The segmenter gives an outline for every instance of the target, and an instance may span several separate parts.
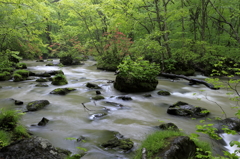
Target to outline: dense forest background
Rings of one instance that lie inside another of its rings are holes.
[[[98,67],[109,70],[115,70],[119,64],[126,55],[130,55],[133,59],[141,56],[145,59],[159,64],[162,72],[171,72],[179,74],[184,73],[181,71],[200,71],[209,76],[214,71],[219,75],[226,74],[238,67],[239,54],[240,48],[240,4],[238,0],[132,0],[30,0],[0,0],[1,17],[0,28],[0,41],[1,67],[6,67],[9,63],[9,57],[16,56],[24,58],[49,58],[53,57],[64,58],[69,58],[83,60],[89,55],[94,56],[98,63]]]

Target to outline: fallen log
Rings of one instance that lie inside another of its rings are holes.
[[[209,88],[215,90],[221,89],[217,87],[216,87],[212,84],[205,82],[207,81],[196,79],[190,78],[186,76],[182,75],[171,74],[167,73],[160,73],[160,77],[161,76],[173,79],[181,78],[189,81],[189,85],[199,84],[203,84]]]

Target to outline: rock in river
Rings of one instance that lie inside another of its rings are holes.
[[[35,111],[39,110],[43,108],[47,105],[51,103],[47,100],[37,100],[35,101],[29,102],[27,105],[27,110],[30,111]]]
[[[198,118],[207,116],[209,113],[209,111],[207,109],[199,107],[197,107],[190,105],[187,103],[179,101],[179,102],[176,103],[170,106],[169,107],[167,111],[168,114],[182,116],[189,117],[193,117]]]
[[[31,137],[33,138],[22,139],[15,142],[7,146],[0,149],[0,158],[3,159],[63,159],[67,157],[70,153],[69,151],[65,150],[61,150],[54,147],[49,143],[49,141],[40,137]]]

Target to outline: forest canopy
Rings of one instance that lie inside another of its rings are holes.
[[[5,65],[7,60],[6,56],[18,52],[18,56],[25,58],[31,58],[70,57],[74,59],[84,59],[90,55],[95,57],[98,62],[98,68],[106,68],[110,70],[115,70],[125,56],[129,54],[133,59],[141,56],[145,59],[159,64],[162,72],[170,72],[179,73],[179,71],[194,70],[200,71],[206,74],[210,74],[213,69],[220,70],[220,65],[216,66],[216,61],[222,61],[221,67],[237,67],[239,58],[240,44],[240,4],[238,0],[232,0],[230,1],[222,0],[120,0],[34,0],[30,1],[26,0],[0,0],[1,17],[0,28],[0,56],[4,57],[0,65]]]

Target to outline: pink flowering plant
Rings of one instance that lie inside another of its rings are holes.
[[[117,29],[116,29],[109,32],[105,32],[102,36],[103,36],[103,43],[102,50],[101,54],[98,54],[97,57],[98,64],[107,66],[108,65],[113,65],[114,68],[116,68],[125,56],[130,54],[129,49],[131,46],[133,42],[130,38],[128,38],[125,34],[121,32]]]

